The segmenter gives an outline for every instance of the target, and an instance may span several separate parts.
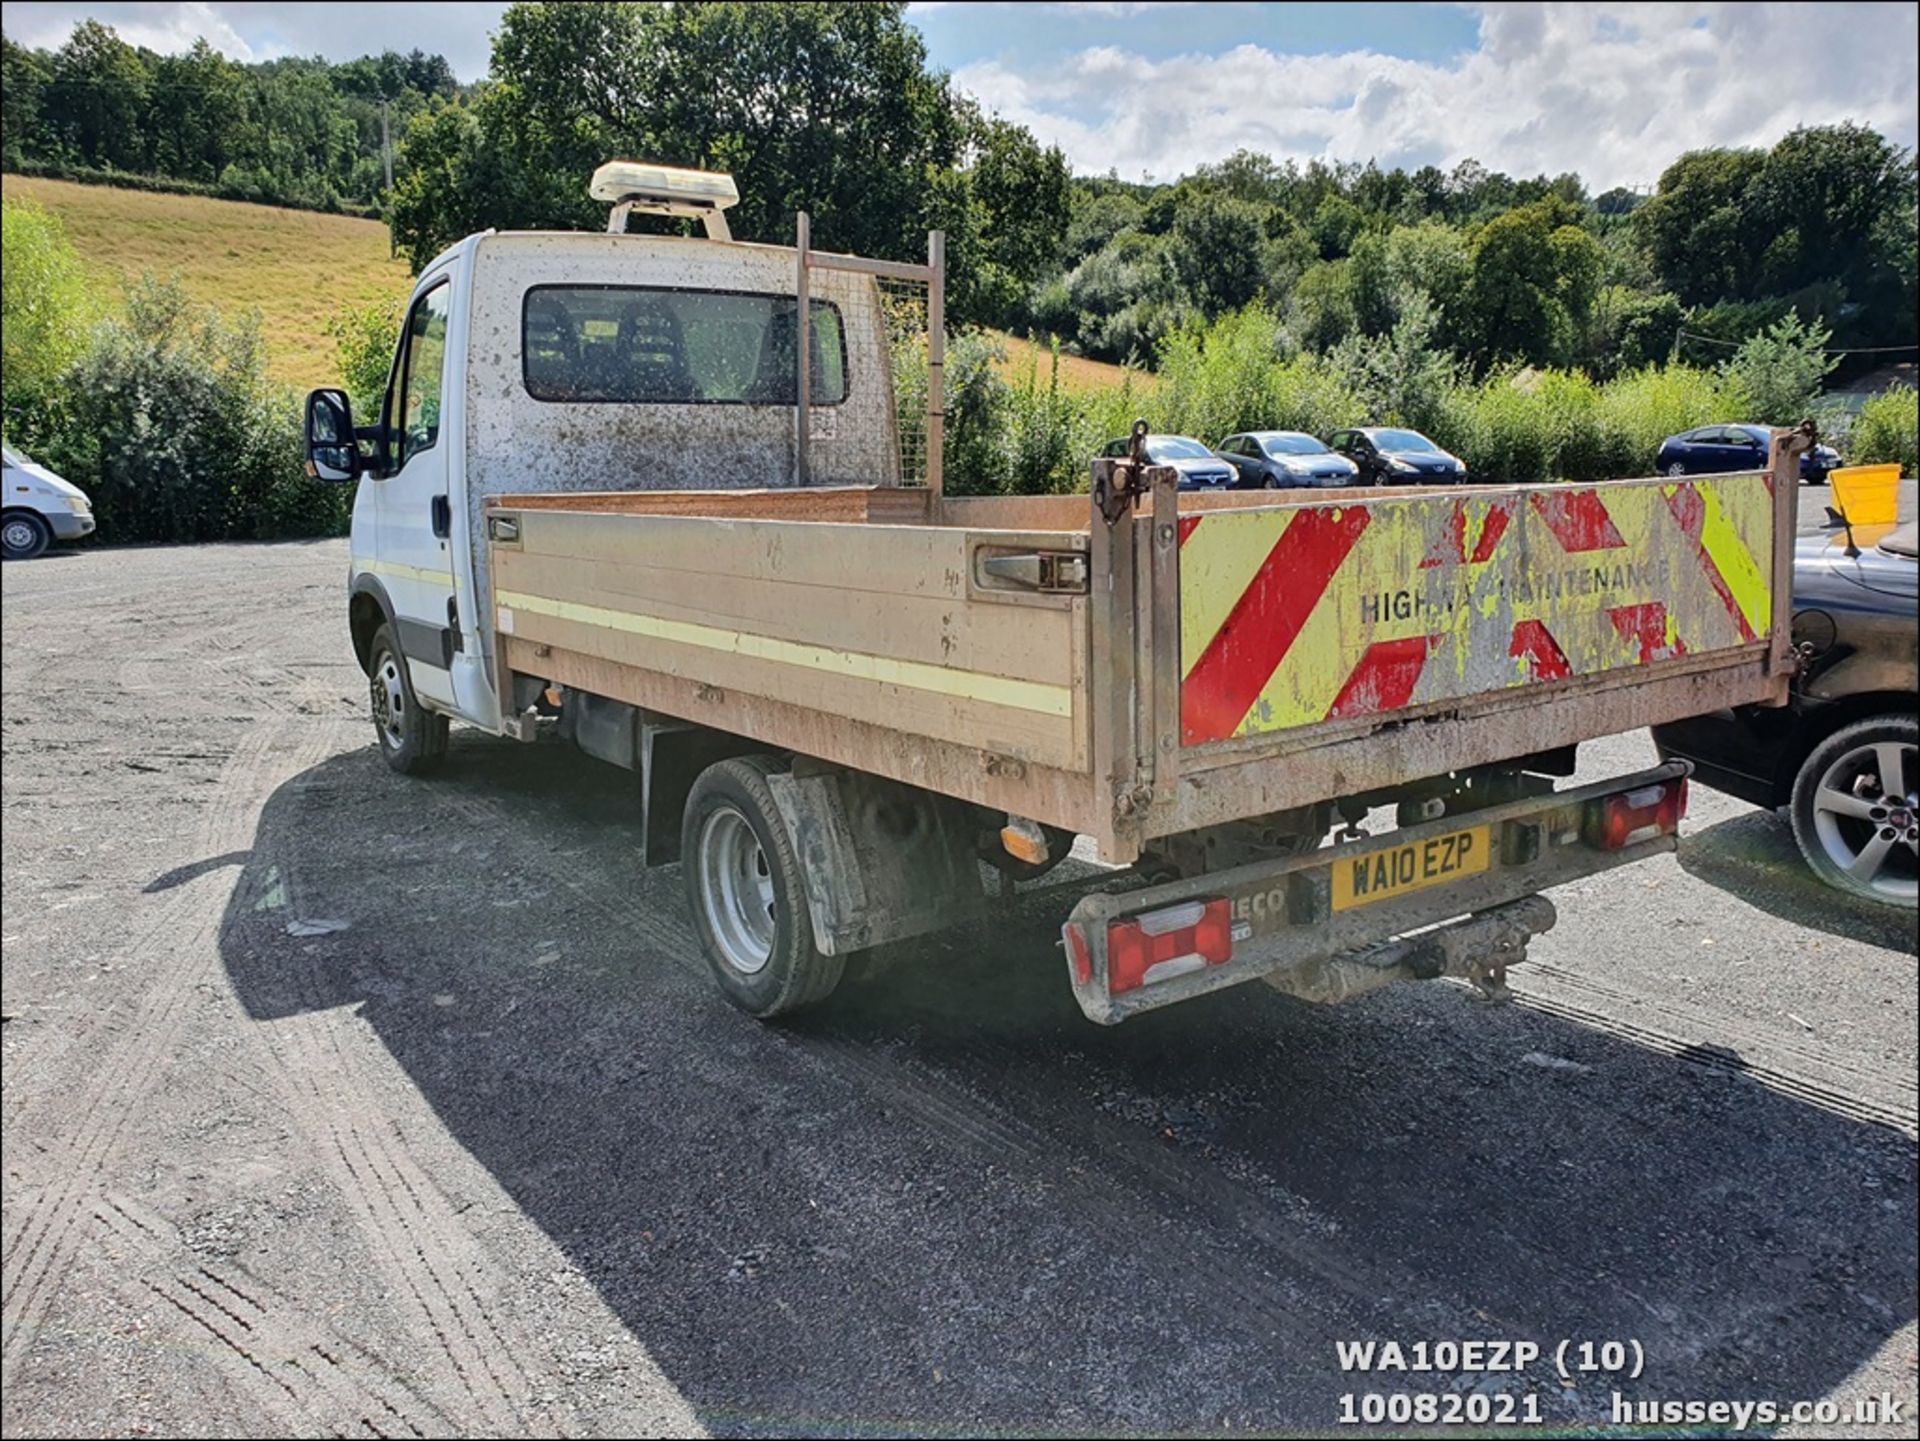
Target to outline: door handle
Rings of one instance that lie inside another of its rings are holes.
[[[443,494],[432,497],[431,509],[433,534],[440,539],[450,538],[451,516],[449,497]]]

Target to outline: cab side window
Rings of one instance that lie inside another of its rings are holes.
[[[417,300],[408,317],[400,375],[398,414],[389,416],[390,433],[395,437],[394,466],[398,468],[415,455],[437,445],[441,419],[446,338],[450,301],[450,285],[443,282]]]

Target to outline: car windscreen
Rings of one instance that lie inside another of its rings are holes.
[[[1147,444],[1147,452],[1150,459],[1157,463],[1180,459],[1211,459],[1213,454],[1198,442],[1184,437],[1151,437]]]
[[[1437,447],[1423,436],[1411,431],[1390,429],[1373,432],[1376,448],[1382,451],[1428,453],[1437,451]]]
[[[793,405],[796,395],[798,309],[792,296],[635,286],[542,286],[529,289],[523,303],[523,366],[526,391],[537,400],[578,403],[735,404]],[[824,300],[810,303],[811,404],[834,405],[846,399],[849,383],[845,336],[838,309]]]
[[[0,454],[3,454],[5,466],[11,468],[19,467],[25,463],[24,459],[9,447],[0,447]]]
[[[1269,456],[1288,455],[1305,455],[1325,453],[1326,447],[1316,439],[1308,435],[1280,433],[1260,436],[1261,443]]]

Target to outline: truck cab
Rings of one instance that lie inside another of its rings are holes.
[[[349,622],[356,654],[369,676],[386,757],[402,771],[428,765],[443,751],[449,719],[498,733],[506,722],[483,599],[490,585],[483,507],[487,495],[721,489],[800,485],[803,464],[794,426],[797,360],[794,251],[731,240],[723,219],[737,192],[727,176],[614,162],[597,172],[594,192],[617,202],[610,233],[484,231],[447,248],[421,271],[406,309],[385,393],[371,425],[357,425],[342,391],[320,390],[308,399],[309,471],[319,479],[358,483],[352,517]],[[805,481],[815,485],[893,486],[901,482],[886,314],[873,276],[824,270],[811,278]],[[706,220],[705,237],[624,234],[627,212],[637,210]]]

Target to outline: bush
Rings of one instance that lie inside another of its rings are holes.
[[[1920,395],[1912,386],[1899,385],[1875,396],[1866,402],[1853,422],[1846,457],[1849,464],[1899,463],[1904,475],[1911,476],[1920,470],[1916,433],[1920,420]]]
[[[337,367],[353,406],[357,424],[372,424],[378,413],[396,350],[405,297],[395,297],[389,300],[342,307],[326,322],[327,333],[335,342]]]
[[[59,399],[58,379],[83,353],[96,308],[85,272],[59,221],[35,205],[9,202],[0,207],[0,245],[6,260],[0,271],[0,409],[7,438],[28,446],[36,443],[52,423]]]
[[[1283,340],[1277,317],[1264,304],[1256,303],[1211,323],[1192,321],[1164,339],[1160,347],[1154,423],[1157,429],[1192,436],[1210,444],[1235,431],[1268,426],[1276,380],[1282,363]]]
[[[62,378],[66,399],[60,423],[43,448],[51,466],[91,494],[102,538],[114,541],[203,541],[339,533],[344,527],[351,500],[345,488],[314,484],[303,475],[298,419],[292,394],[266,380],[256,316],[228,324],[215,311],[192,304],[177,284],[148,279],[129,287],[125,315],[98,326],[87,354]]]

